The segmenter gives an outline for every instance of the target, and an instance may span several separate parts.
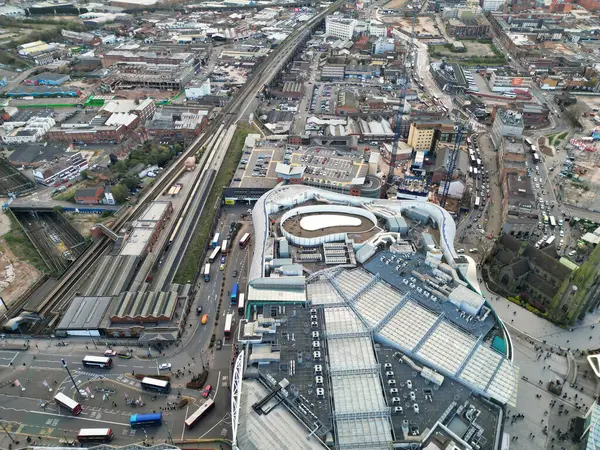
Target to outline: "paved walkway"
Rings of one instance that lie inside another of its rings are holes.
[[[600,323],[600,311],[596,311],[587,315],[584,320],[569,329],[562,328],[536,315],[522,307],[511,302],[505,298],[498,296],[490,291],[484,283],[479,283],[483,294],[488,299],[500,318],[509,325],[541,341],[545,341],[549,344],[567,349],[600,349],[600,326],[595,327]]]

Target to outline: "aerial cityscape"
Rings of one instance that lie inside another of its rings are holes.
[[[83,448],[111,449],[358,450],[595,450],[600,448],[600,0],[141,0],[0,0],[0,449]]]

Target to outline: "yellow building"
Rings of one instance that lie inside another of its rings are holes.
[[[433,144],[436,127],[430,123],[417,123],[413,122],[410,126],[408,139],[407,144],[412,147],[416,150],[420,150],[429,151]]]

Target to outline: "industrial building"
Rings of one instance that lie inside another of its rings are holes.
[[[76,87],[36,86],[19,86],[8,91],[5,95],[12,98],[32,97],[37,98],[67,97],[77,97],[81,95],[81,91]]]
[[[153,138],[162,141],[166,140],[171,141],[183,141],[195,139],[208,123],[208,110],[202,109],[192,109],[172,107],[164,107],[154,113],[151,120],[147,122],[145,127],[149,135]]]
[[[135,87],[148,88],[163,90],[179,90],[183,89],[195,74],[193,66],[184,64],[176,65],[166,64],[136,63],[126,64],[120,63],[112,67],[110,78],[108,83],[115,84],[122,88],[131,88]]]
[[[62,74],[50,72],[43,72],[43,73],[26,78],[23,82],[27,85],[34,86],[42,85],[53,86],[60,86],[71,79],[68,74]]]
[[[61,181],[76,177],[84,170],[88,169],[88,160],[79,152],[66,152],[57,159],[36,168],[33,171],[34,180],[38,183],[49,186],[59,181]]]

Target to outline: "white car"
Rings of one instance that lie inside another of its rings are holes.
[[[170,363],[163,363],[158,366],[159,368],[159,370],[171,370],[172,364]]]

